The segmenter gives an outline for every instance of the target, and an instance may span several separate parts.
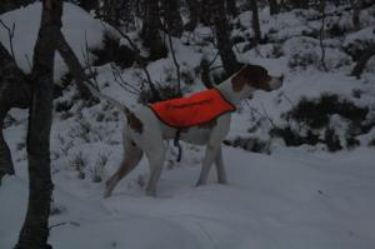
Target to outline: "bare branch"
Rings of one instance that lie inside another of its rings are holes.
[[[125,80],[122,75],[120,71],[116,66],[112,65],[111,66],[112,72],[114,80],[118,83],[118,85],[128,92],[129,92],[135,95],[139,95],[141,92],[135,87],[129,83],[125,81]]]
[[[327,71],[328,73],[328,69],[326,65],[325,60],[326,52],[325,47],[323,42],[325,37],[325,23],[326,19],[325,6],[325,0],[320,0],[320,9],[322,17],[322,21],[320,31],[320,39],[321,57],[321,65],[326,73]]]
[[[0,24],[6,31],[7,29],[9,42],[10,50],[11,54],[15,62],[16,62],[15,56],[14,47],[13,41],[15,33],[15,23],[13,23],[11,28],[6,24],[4,23],[2,19],[0,19]]]
[[[140,50],[137,46],[126,33],[124,33],[121,29],[117,27],[113,27],[121,36],[122,37],[128,42],[131,47],[135,52],[135,59],[138,64],[143,70],[146,76],[148,84],[152,93],[156,99],[160,100],[161,98],[158,91],[156,90],[155,85],[147,68],[144,59],[141,55],[141,51]],[[104,27],[106,28],[104,24],[103,22]]]
[[[84,74],[84,70],[81,65],[78,59],[69,45],[61,32],[58,32],[57,37],[58,37],[57,42],[57,51],[59,52],[70,71],[74,77],[76,81],[78,89],[81,95],[84,99],[88,99],[92,97],[91,93],[83,83],[84,81],[89,80],[88,76]]]

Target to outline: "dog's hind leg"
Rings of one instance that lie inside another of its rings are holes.
[[[216,154],[215,163],[217,172],[218,182],[218,183],[222,184],[226,184],[227,182],[227,178],[225,169],[223,159],[222,150],[222,146],[220,145]]]
[[[125,153],[124,158],[120,166],[116,172],[106,181],[106,187],[104,195],[105,198],[110,196],[115,187],[119,181],[134,169],[141,159],[143,154],[143,152],[131,139],[127,139],[124,141],[125,145],[124,144]]]

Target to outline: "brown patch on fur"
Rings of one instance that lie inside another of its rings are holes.
[[[236,92],[240,92],[243,88],[247,82],[246,77],[245,79],[244,74],[241,69],[241,71],[236,74],[231,80],[232,86],[233,91]]]
[[[139,118],[134,115],[135,114],[131,112],[127,114],[128,124],[130,127],[132,129],[138,133],[141,134],[143,133],[143,124]]]
[[[267,91],[271,91],[269,83],[271,79],[271,78],[268,74],[267,70],[261,66],[255,65],[247,65],[241,68],[241,69],[231,80],[233,91],[238,92],[240,92],[247,83],[250,87],[252,87],[257,89],[261,89]]]

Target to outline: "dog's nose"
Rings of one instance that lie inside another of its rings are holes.
[[[279,78],[279,79],[282,83],[285,77],[283,73]]]

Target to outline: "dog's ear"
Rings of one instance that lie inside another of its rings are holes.
[[[238,92],[242,91],[243,87],[248,83],[247,74],[248,76],[247,67],[248,66],[244,66],[231,78],[232,88],[234,92]]]
[[[268,72],[264,67],[256,65],[247,65],[245,70],[244,68],[244,70],[246,79],[249,86],[258,89],[266,90],[268,91],[270,87],[269,82],[271,81],[271,77],[268,73]]]

